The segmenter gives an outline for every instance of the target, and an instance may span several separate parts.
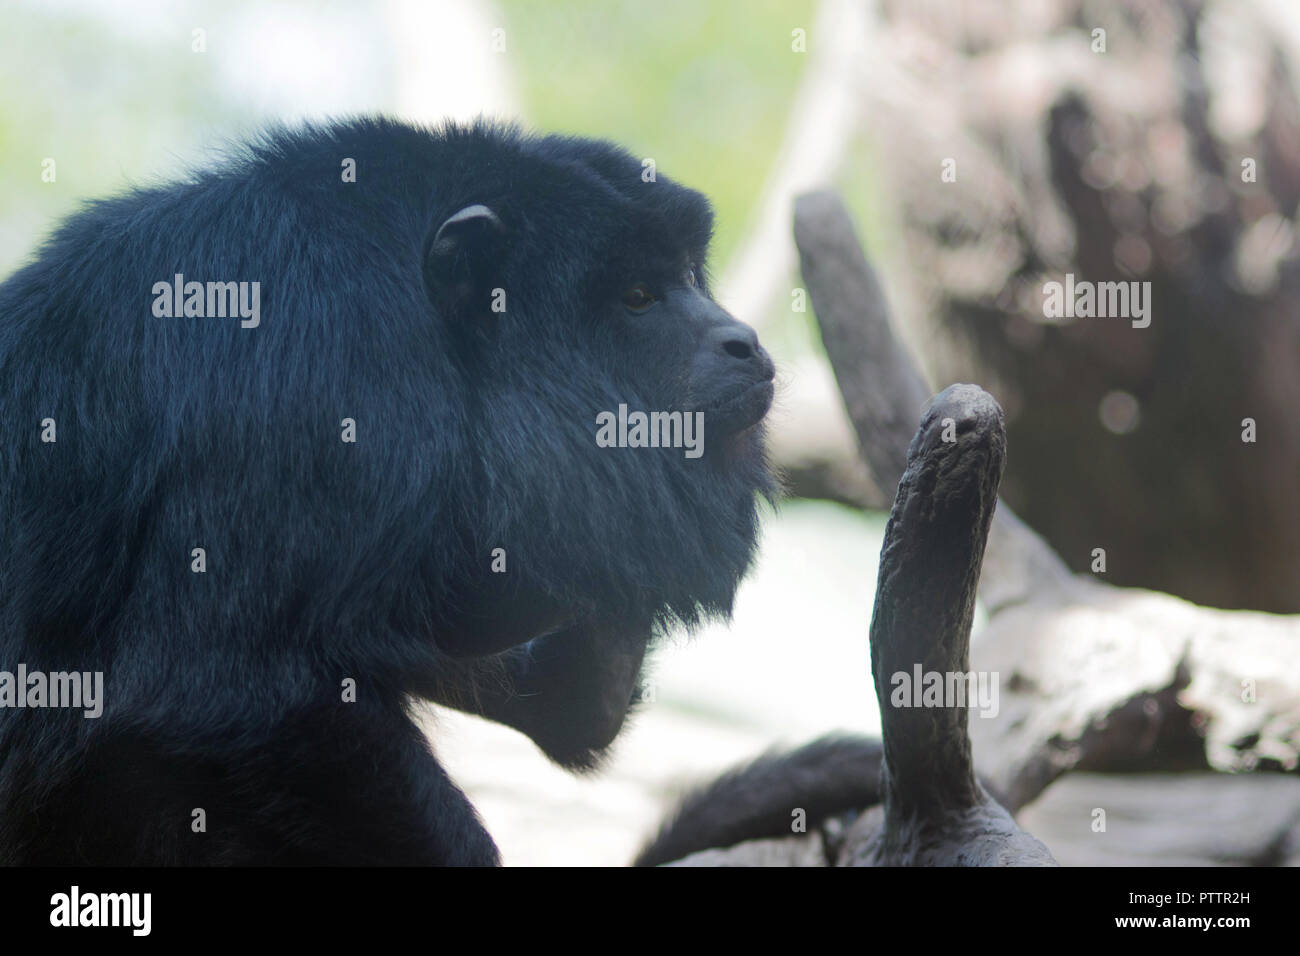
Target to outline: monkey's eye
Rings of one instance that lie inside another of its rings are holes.
[[[697,276],[694,267],[687,270],[686,281],[688,286],[693,287],[697,286]]]
[[[634,312],[640,313],[648,309],[656,300],[646,283],[640,282],[627,289],[622,296],[622,301],[625,307]]]

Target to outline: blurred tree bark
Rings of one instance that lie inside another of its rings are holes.
[[[1107,581],[1168,591],[1212,606],[1300,612],[1300,260],[1294,239],[1300,188],[1300,109],[1284,37],[1255,2],[1198,2],[979,0],[962,3],[884,1],[886,62],[867,106],[902,220],[908,291],[903,311],[935,381],[976,381],[994,393],[1007,412],[1010,449],[1003,496],[1078,571],[1088,571],[1094,548],[1105,548]],[[1150,282],[1150,325],[1136,328],[1127,318],[1045,318],[1045,285],[1069,274],[1078,282]],[[1256,442],[1243,442],[1243,418],[1255,421]]]

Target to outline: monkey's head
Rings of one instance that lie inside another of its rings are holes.
[[[475,451],[472,478],[484,508],[474,514],[466,547],[482,556],[479,573],[491,577],[489,552],[503,547],[509,572],[490,589],[499,602],[499,586],[556,596],[559,604],[642,622],[672,620],[693,624],[702,616],[729,614],[736,586],[752,559],[757,530],[756,499],[775,495],[775,482],[766,462],[763,421],[774,399],[774,365],[752,328],[729,315],[712,297],[706,264],[713,214],[705,197],[657,174],[652,165],[608,144],[559,136],[535,139],[476,128],[445,133],[463,165],[441,185],[422,251],[424,288],[468,396],[466,428]]]

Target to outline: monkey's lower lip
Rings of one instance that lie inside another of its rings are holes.
[[[704,407],[707,422],[727,433],[739,432],[756,424],[763,419],[771,407],[774,397],[774,383],[771,379],[747,385],[742,389]]]

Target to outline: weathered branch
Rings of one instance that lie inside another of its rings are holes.
[[[1300,673],[1286,663],[1300,653],[1300,618],[1203,608],[1158,592],[1112,587],[1085,575],[1074,576],[1047,544],[999,502],[989,535],[979,595],[991,617],[974,645],[981,665],[1000,674],[1002,684],[1000,716],[971,724],[981,769],[1013,811],[1031,800],[1056,777],[1072,769],[1150,769],[1173,753],[1176,766],[1207,764],[1223,771],[1263,767],[1294,770],[1300,765]],[[920,371],[893,334],[884,295],[855,237],[848,211],[833,193],[802,196],[795,205],[795,235],[824,342],[864,452],[878,481],[900,472],[899,423],[913,410]]]
[[[913,439],[885,535],[871,630],[873,674],[881,713],[884,747],[882,809],[870,814],[849,834],[845,862],[855,865],[1055,865],[1043,844],[1022,832],[976,780],[967,730],[969,675],[969,641],[980,569],[1005,459],[1005,435],[1002,411],[990,395],[973,385],[953,385],[932,400]],[[929,689],[938,688],[937,700],[930,699]]]
[[[906,467],[908,446],[923,408],[932,393],[893,332],[888,317],[885,296],[873,269],[868,265],[847,212],[836,193],[818,192],[800,196],[795,205],[794,232],[805,282],[821,331],[823,342],[862,451],[880,487],[887,495],[895,488]]]

